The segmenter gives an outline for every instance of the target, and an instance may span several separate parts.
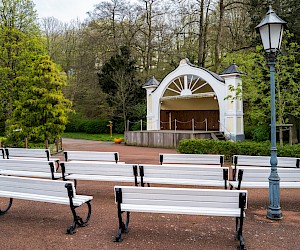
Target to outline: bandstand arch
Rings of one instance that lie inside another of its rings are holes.
[[[190,63],[188,59],[183,59],[175,70],[171,72],[159,83],[154,77],[147,82],[143,87],[147,90],[147,130],[151,131],[156,130],[180,130],[215,131],[223,132],[228,139],[234,140],[243,140],[244,136],[243,129],[243,118],[242,101],[235,99],[225,99],[229,95],[235,95],[230,90],[229,86],[237,87],[241,85],[240,72],[235,70],[228,71],[228,67],[221,76],[204,68],[200,68]]]

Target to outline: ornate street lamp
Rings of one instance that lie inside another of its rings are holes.
[[[282,41],[283,30],[287,23],[277,16],[270,6],[265,18],[256,26],[256,30],[259,31],[266,54],[268,58],[268,64],[270,68],[270,78],[271,100],[271,157],[270,162],[271,166],[271,170],[269,178],[269,205],[267,213],[267,218],[275,220],[278,220],[282,218],[282,214],[280,204],[280,179],[277,170],[277,159],[276,136],[276,117],[275,94],[275,81],[274,76],[276,56],[280,50],[281,41]]]

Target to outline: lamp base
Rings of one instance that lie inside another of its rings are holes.
[[[276,209],[269,207],[267,213],[267,218],[273,220],[281,220],[282,218],[282,214],[280,206],[279,208],[274,208]]]

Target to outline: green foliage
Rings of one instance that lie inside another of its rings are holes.
[[[253,133],[252,136],[253,140],[259,142],[266,141],[270,139],[270,126],[264,125],[266,126],[261,125],[259,126],[258,126],[253,129]]]
[[[66,132],[84,132],[90,134],[96,134],[109,133],[109,128],[107,125],[109,124],[108,120],[94,119],[81,118],[77,116],[78,117],[74,116],[76,117],[72,117],[67,125],[66,130]]]
[[[262,46],[258,46],[255,51],[240,51],[227,54],[224,59],[224,63],[229,64],[233,61],[239,66],[239,70],[246,73],[243,76],[242,97],[244,101],[244,114],[245,130],[249,136],[250,129],[247,131],[247,127],[251,128],[255,127],[251,136],[254,140],[261,141],[269,139],[269,133],[267,128],[270,123],[270,85],[269,68],[267,65],[267,61],[263,56]],[[282,54],[279,54],[277,58],[275,80],[277,88],[276,91],[277,124],[289,123],[290,116],[296,117],[300,117],[300,89],[299,85],[300,73],[300,65],[299,63],[300,57],[299,53],[300,47],[296,42],[291,42],[292,33],[285,32],[282,47]]]
[[[141,87],[141,83],[136,78],[137,70],[135,66],[135,61],[131,57],[129,48],[125,46],[121,48],[119,53],[111,57],[109,61],[104,64],[101,70],[98,74],[99,78],[99,83],[104,93],[107,93],[106,98],[108,105],[109,103],[113,112],[113,119],[121,119],[124,125],[124,130],[126,125],[126,120],[130,118],[135,115],[135,106],[143,100],[145,96]],[[116,130],[120,131],[121,127]]]
[[[221,141],[217,140],[189,139],[184,139],[180,141],[180,142],[177,150],[181,153],[190,154],[224,154],[227,161],[231,161],[233,155],[237,154],[241,155],[266,156],[270,155],[270,149],[271,145],[270,141],[260,142],[247,141],[241,142]],[[278,156],[287,157],[300,157],[300,143],[295,145],[290,145],[278,146]]]
[[[31,75],[23,78],[25,83],[19,96],[19,99],[14,102],[15,107],[10,117],[7,121],[8,130],[7,133],[8,137],[14,137],[14,131],[18,129],[18,135],[21,138],[28,138],[29,141],[36,141],[53,140],[60,137],[64,130],[67,123],[67,115],[71,110],[71,103],[69,100],[65,99],[62,93],[62,89],[66,84],[56,65],[52,62],[48,56],[39,56],[33,63],[31,73]]]

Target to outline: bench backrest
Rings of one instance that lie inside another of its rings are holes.
[[[49,173],[49,179],[52,175],[52,179],[54,179],[53,173],[56,172],[55,163],[54,161],[40,161],[36,160],[12,159],[4,159],[0,161],[0,171],[3,170],[15,171],[19,171],[36,172]]]
[[[270,175],[271,169],[271,167],[266,168],[262,168],[255,167],[251,168],[238,168],[238,180],[250,182],[266,182],[270,181],[268,179]],[[280,182],[300,182],[300,169],[290,168],[278,168],[277,170],[280,178]]]
[[[76,195],[75,190],[73,182],[67,181],[69,182],[54,180],[50,180],[34,178],[29,178],[9,176],[0,176],[0,192],[13,192],[18,193],[27,194],[26,199],[30,200],[32,195],[38,195],[53,197],[61,197],[68,198],[68,190],[66,189],[66,185],[72,186],[73,197],[77,196]],[[53,203],[59,203],[57,199],[53,198]],[[35,196],[35,201],[38,198]]]
[[[270,156],[254,156],[238,155],[234,155],[233,158],[233,164],[236,166],[259,166],[270,167]],[[286,157],[277,157],[277,161],[278,161],[277,167],[295,168],[299,168],[300,162],[300,158]]]
[[[228,168],[224,167],[223,168],[211,166],[205,166],[207,167],[202,166],[184,165],[181,166],[177,165],[167,165],[139,165],[139,174],[141,178],[141,185],[145,182],[147,183],[147,179],[151,178],[168,179],[172,179],[172,182],[176,182],[176,180],[183,180],[181,179],[190,180],[203,180],[220,181],[224,180],[225,187],[228,180]]]
[[[43,158],[47,160],[51,159],[50,158],[50,151],[47,149],[37,149],[19,148],[5,148],[5,152],[6,156],[7,159],[15,157],[26,157],[39,158]]]
[[[119,153],[117,152],[101,152],[83,151],[64,151],[65,161],[73,161],[71,160],[80,161],[101,161],[114,162],[118,162],[119,160]]]
[[[137,166],[132,164],[126,164],[104,163],[80,162],[62,162],[61,164],[60,162],[63,180],[64,179],[66,178],[64,177],[70,174],[91,175],[111,176],[118,177],[116,176],[125,177],[132,177],[137,178]]]
[[[184,164],[199,164],[206,165],[204,164],[218,165],[223,166],[224,162],[224,155],[201,154],[200,154],[160,154],[160,164],[174,164],[172,163],[179,164],[177,163]]]
[[[241,194],[247,194],[247,191],[233,190],[207,189],[199,189],[177,188],[144,187],[115,186],[115,194],[116,202],[121,202],[121,204],[125,204],[144,205],[148,206],[152,205],[161,206],[193,207],[212,208],[241,208],[240,198],[241,199],[240,193]],[[246,206],[246,200],[245,201],[245,208]],[[200,209],[198,213],[201,213]]]

